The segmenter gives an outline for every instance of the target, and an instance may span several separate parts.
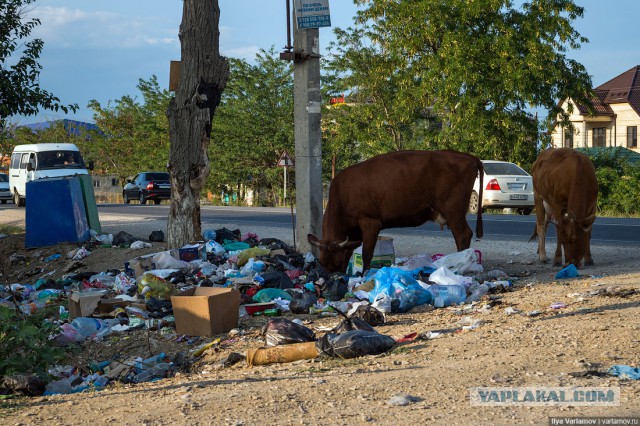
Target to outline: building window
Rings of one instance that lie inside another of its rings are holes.
[[[117,179],[113,178],[111,180],[111,186],[117,186]]]
[[[100,188],[100,181],[98,180],[94,180],[93,183],[94,188]]]
[[[574,134],[572,128],[568,129],[565,129],[564,147],[567,148],[573,148],[573,138]]]
[[[595,147],[605,147],[606,145],[606,128],[594,128],[593,131],[592,146]]]
[[[627,147],[630,148],[636,148],[638,147],[637,142],[637,126],[628,126],[627,129]]]

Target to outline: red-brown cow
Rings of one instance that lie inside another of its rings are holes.
[[[586,155],[570,148],[551,149],[543,151],[533,165],[532,170],[536,216],[536,227],[530,240],[538,238],[538,254],[541,262],[548,262],[545,247],[545,237],[549,222],[555,223],[557,232],[557,246],[553,262],[554,266],[562,266],[562,247],[564,251],[564,257],[567,264],[572,263],[578,268],[584,259],[585,265],[594,265],[590,249],[591,230],[596,217],[596,205],[598,189],[594,166]]]
[[[451,151],[400,151],[377,156],[347,168],[335,176],[331,184],[327,207],[323,219],[323,240],[308,233],[308,242],[320,248],[319,262],[330,271],[345,272],[353,250],[362,243],[363,267],[366,271],[370,266],[379,232],[387,228],[420,226],[429,220],[437,221],[442,227],[446,224],[451,230],[459,251],[469,248],[473,233],[466,220],[469,202],[476,176],[480,175],[480,191],[482,191],[483,167],[481,161],[472,155]],[[482,216],[479,208],[476,226],[476,236],[482,237]]]

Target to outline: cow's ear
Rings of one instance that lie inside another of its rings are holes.
[[[316,237],[312,234],[308,234],[307,237],[308,241],[311,245],[323,249],[321,248],[325,248],[326,245]]]

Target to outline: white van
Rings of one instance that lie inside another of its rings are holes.
[[[10,189],[13,195],[13,199],[16,206],[24,206],[26,197],[26,182],[44,178],[70,176],[81,174],[88,174],[88,170],[76,145],[69,143],[41,143],[37,144],[16,145],[11,156],[9,172]],[[90,162],[88,169],[93,170],[93,163]]]

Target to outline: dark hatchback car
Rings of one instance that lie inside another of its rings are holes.
[[[138,200],[140,204],[146,204],[147,200],[152,200],[156,204],[160,204],[161,200],[166,199],[170,199],[171,195],[171,190],[170,177],[169,173],[163,172],[142,172],[137,175],[126,184],[123,189],[123,197],[124,203],[129,204],[131,200]]]

